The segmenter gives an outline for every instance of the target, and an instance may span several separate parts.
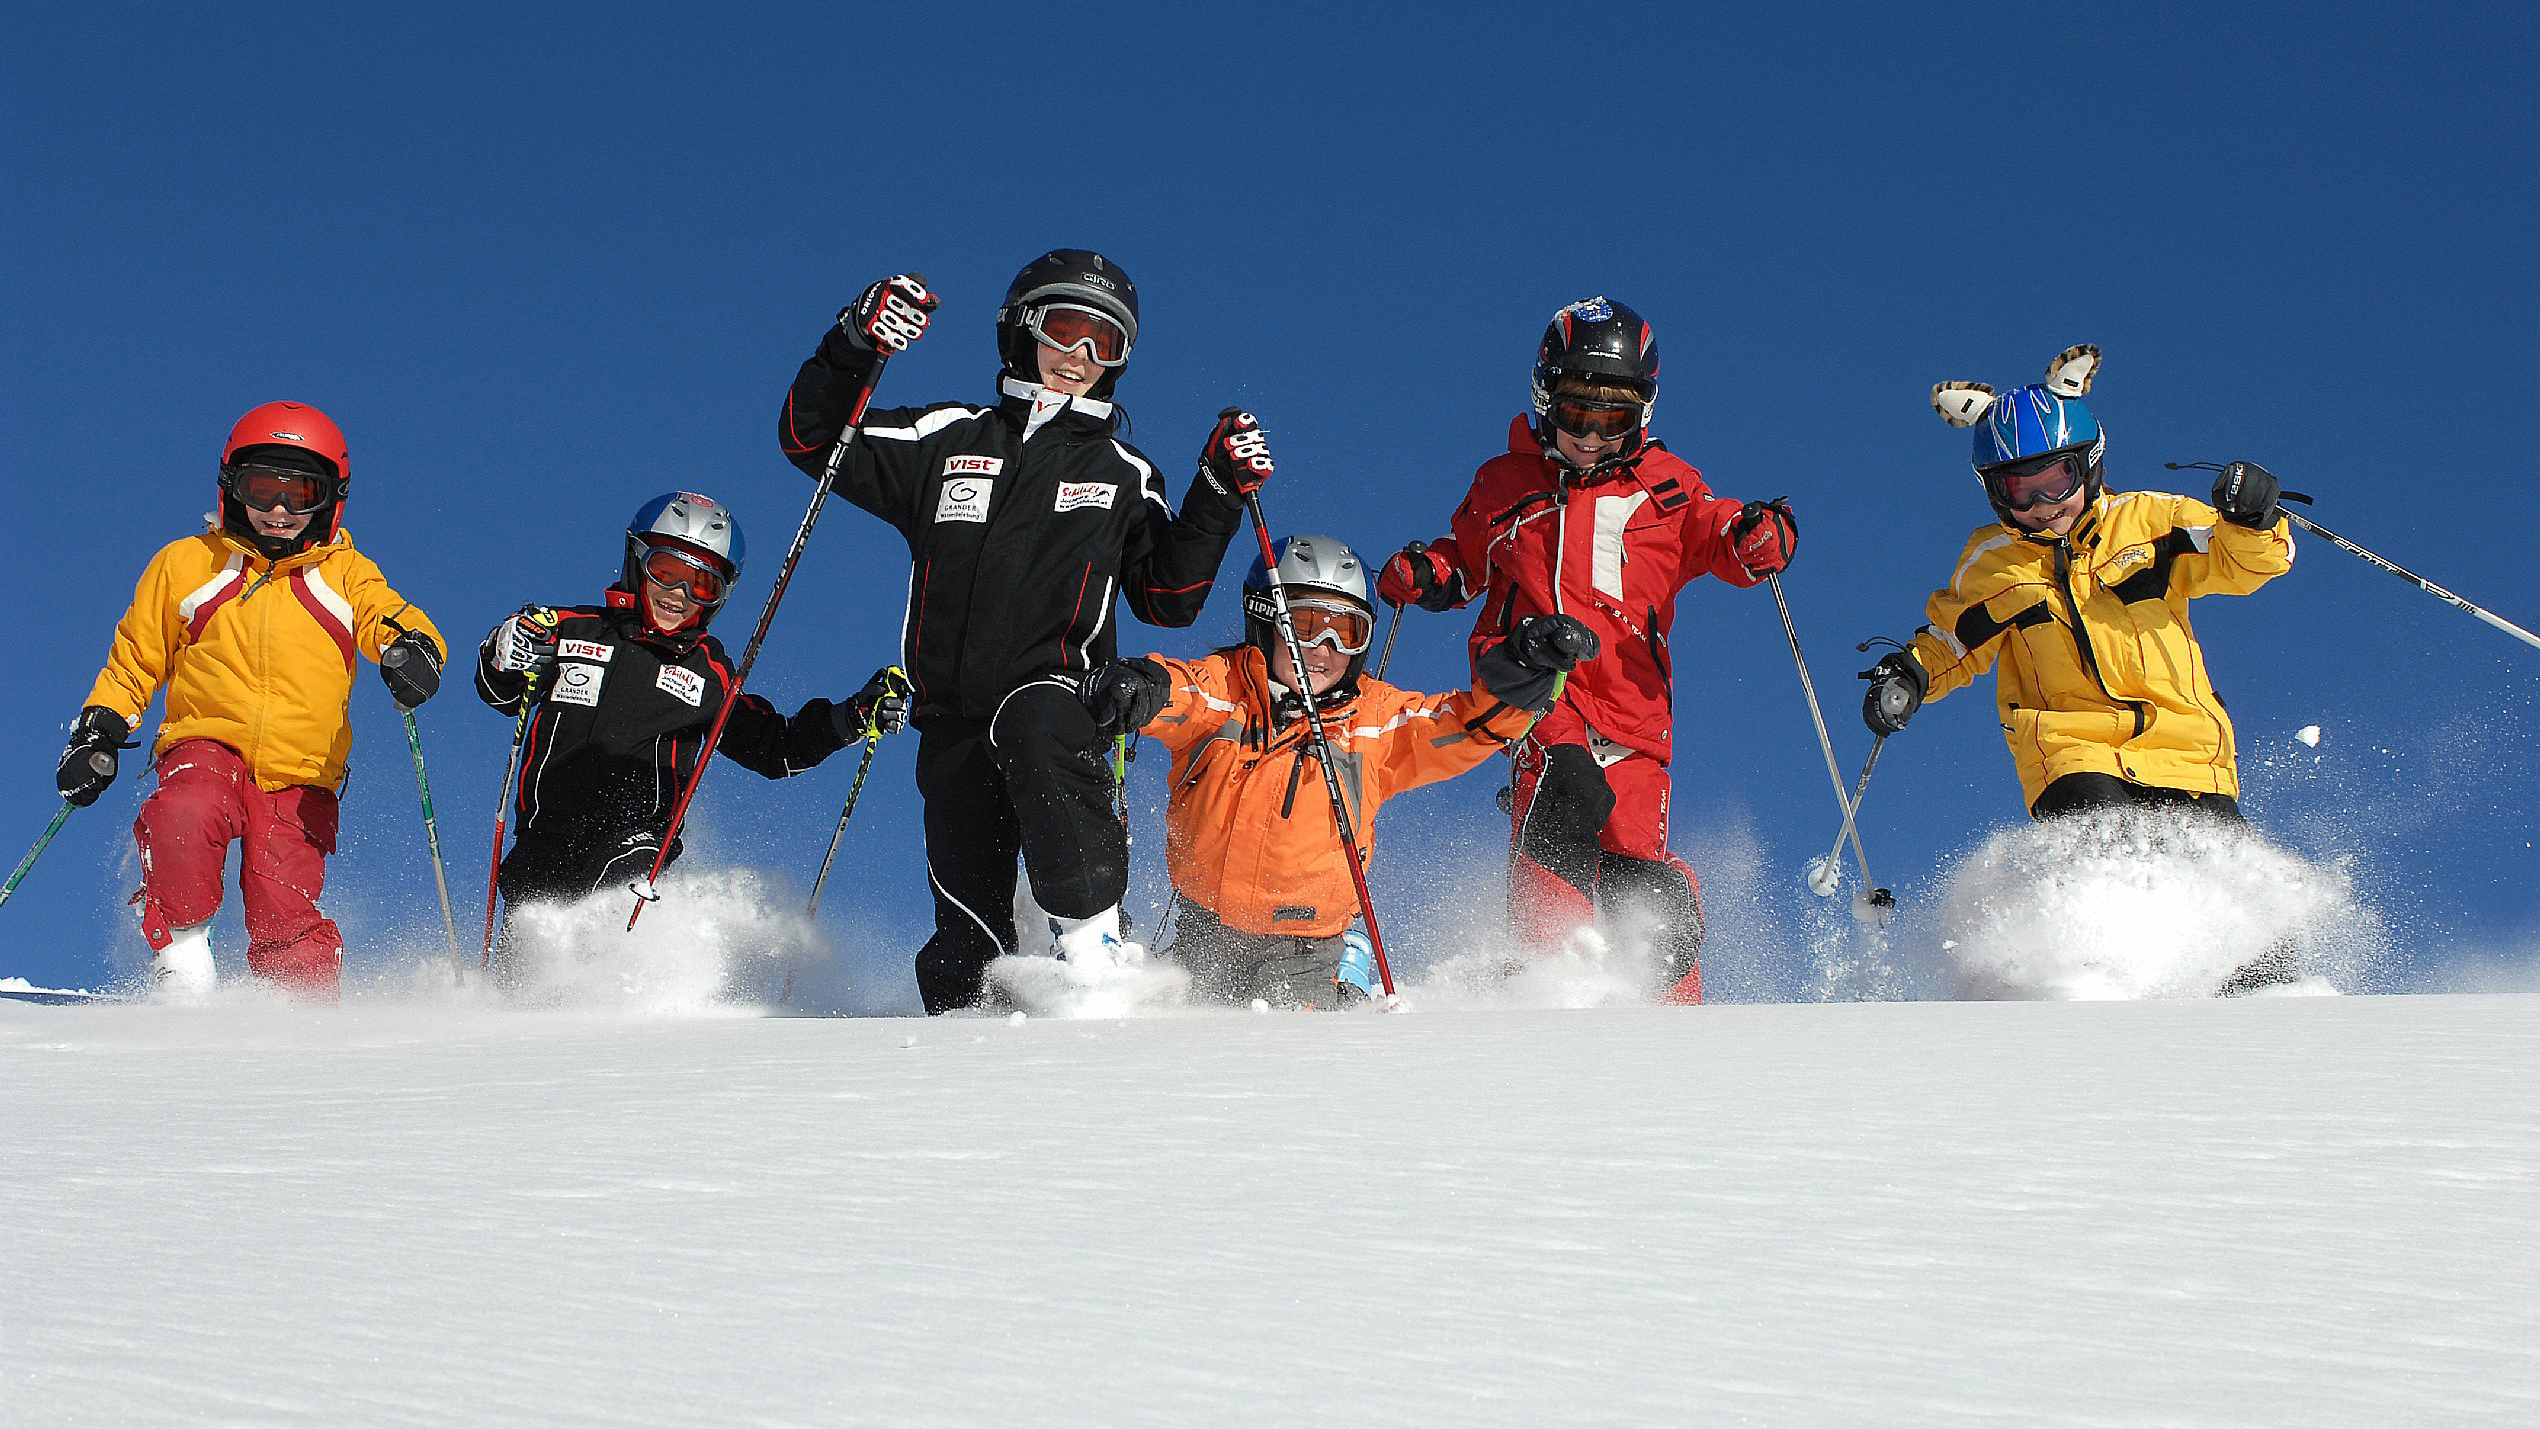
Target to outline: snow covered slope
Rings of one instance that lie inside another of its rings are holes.
[[[362,1001],[337,1010],[0,1007],[0,1422],[50,1424],[676,1425],[2413,1424],[2540,1422],[2540,1002],[2518,996],[1175,1016],[1114,1023],[639,1017]]]

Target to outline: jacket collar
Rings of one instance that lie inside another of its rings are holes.
[[[1026,441],[1044,426],[1051,425],[1088,435],[1107,435],[1117,426],[1116,404],[1082,395],[1069,396],[1009,375],[1000,378],[1000,409],[1016,419]]]
[[[207,515],[205,535],[221,549],[246,558],[250,563],[266,565],[277,574],[317,564],[337,550],[352,548],[349,532],[339,527],[330,539],[276,560],[269,558],[253,543],[227,530],[216,515]]]

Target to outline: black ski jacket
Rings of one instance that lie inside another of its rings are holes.
[[[717,640],[701,631],[666,637],[652,630],[624,592],[612,588],[606,605],[558,608],[558,658],[525,735],[515,799],[523,833],[550,819],[628,833],[664,827],[731,681],[731,666]],[[759,695],[745,692],[735,704],[717,747],[727,758],[773,780],[811,769],[848,742],[837,730],[830,700],[814,698],[788,719]],[[517,717],[527,677],[495,668],[496,627],[480,648],[475,687],[486,705]]]
[[[901,531],[913,561],[902,641],[921,723],[932,715],[989,718],[1010,691],[1053,672],[1083,672],[1115,658],[1114,595],[1125,595],[1134,615],[1153,626],[1185,627],[1197,619],[1243,509],[1195,480],[1177,518],[1152,463],[1113,434],[1118,419],[1110,402],[1060,396],[1008,376],[994,408],[952,403],[871,411],[835,479],[834,490]],[[834,329],[796,377],[779,420],[785,456],[817,480],[823,473],[854,396],[875,360]]]

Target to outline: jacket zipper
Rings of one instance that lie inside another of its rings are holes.
[[[2107,684],[2087,633],[2082,611],[2071,581],[2069,538],[2058,537],[2055,548],[2055,569],[2059,587],[2065,597],[2072,624],[2072,632],[2081,660],[2095,682],[2111,704],[2128,707],[2134,716],[2134,737],[2140,737],[2148,726],[2142,702],[2122,700],[2115,696]]]

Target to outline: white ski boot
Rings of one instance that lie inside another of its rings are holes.
[[[207,921],[172,931],[168,946],[157,951],[152,958],[150,1001],[176,1005],[194,1005],[208,1001],[218,982]]]
[[[1131,957],[1132,946],[1121,938],[1119,910],[1116,905],[1086,918],[1072,919],[1053,914],[1047,917],[1057,958],[1091,975],[1134,961],[1143,961],[1143,948]]]

